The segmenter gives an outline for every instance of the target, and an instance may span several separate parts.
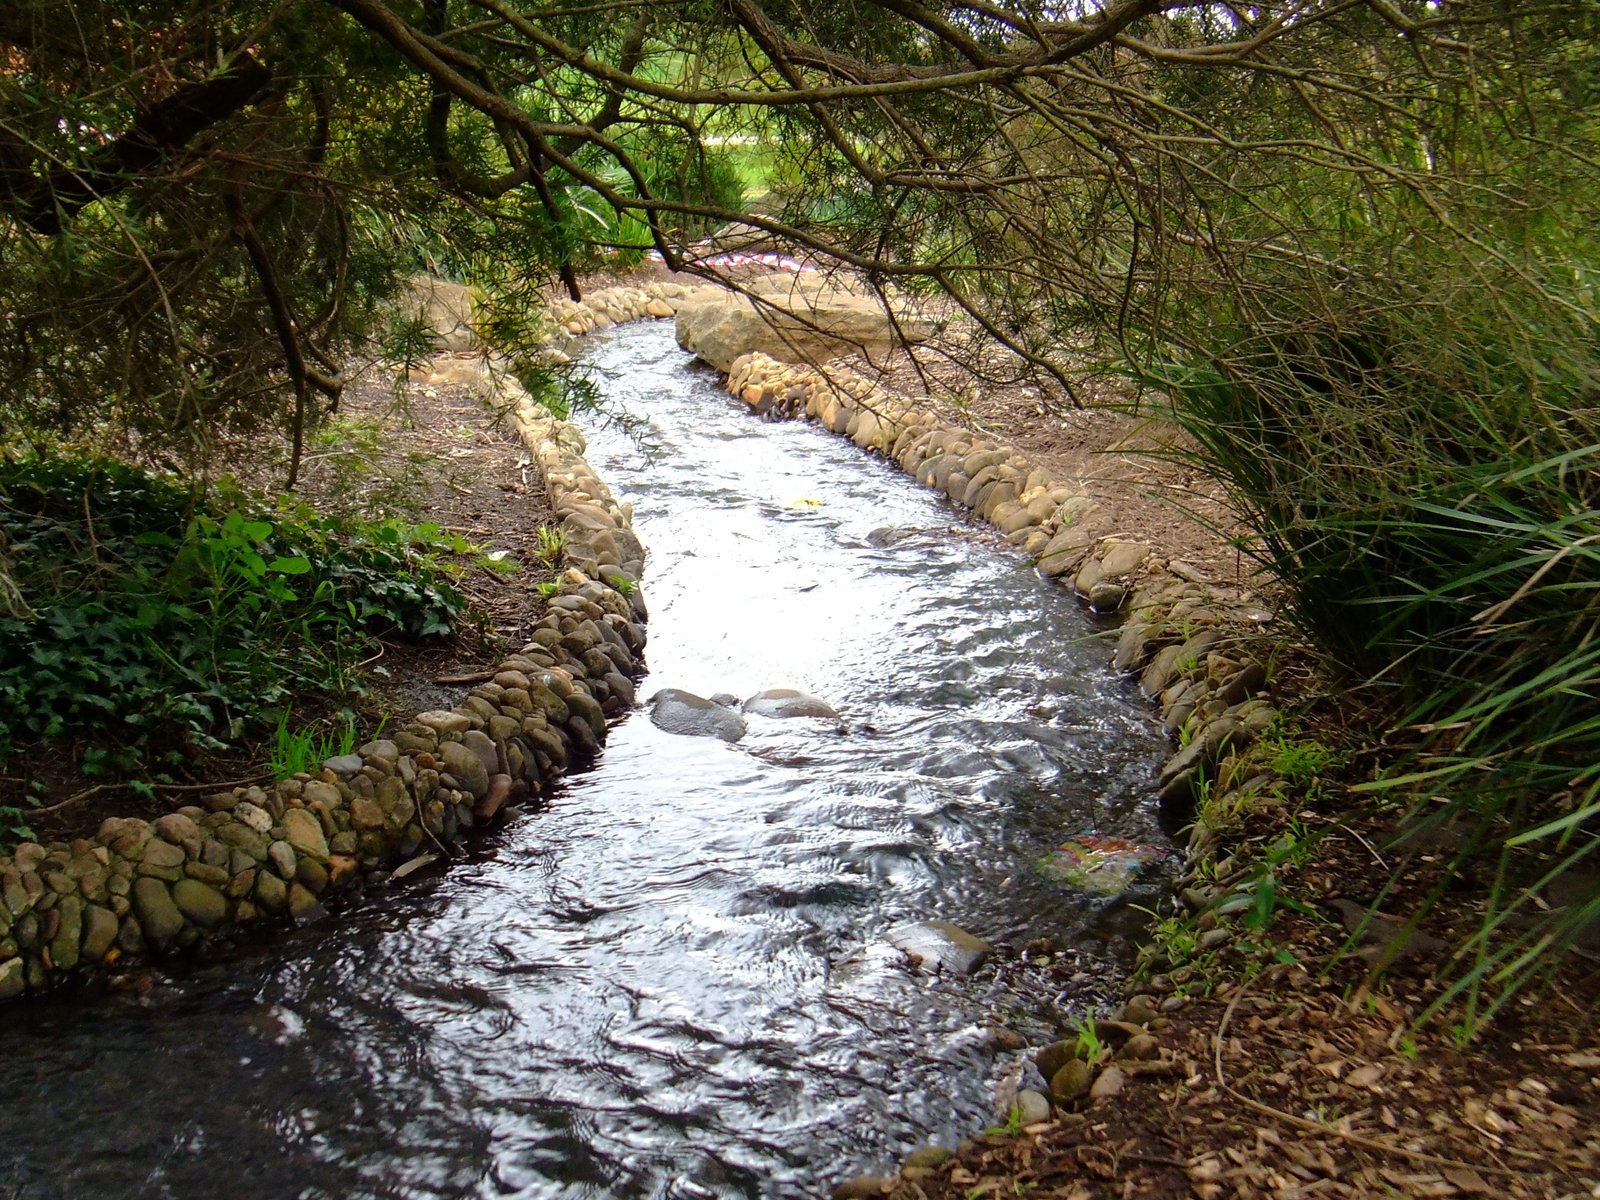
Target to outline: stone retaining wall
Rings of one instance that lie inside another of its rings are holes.
[[[572,361],[567,352],[574,345],[571,341],[631,320],[673,318],[679,306],[709,294],[725,294],[724,290],[708,284],[686,285],[668,282],[653,282],[642,287],[619,286],[595,291],[578,303],[565,298],[555,299],[545,311],[552,330],[546,342],[546,359],[560,366]]]
[[[271,787],[234,788],[156,819],[108,819],[94,837],[41,845],[27,842],[0,859],[0,1001],[37,993],[111,965],[195,950],[236,931],[316,919],[328,898],[431,852],[443,854],[469,830],[493,824],[511,802],[534,795],[569,766],[594,754],[606,738],[607,719],[630,709],[645,640],[645,606],[638,582],[645,558],[630,516],[583,460],[584,440],[575,428],[555,419],[502,377],[565,534],[569,569],[530,641],[449,711],[423,712],[388,736]]]
[[[1182,744],[1160,771],[1162,803],[1180,809],[1241,787],[1261,791],[1268,783],[1248,749],[1276,720],[1264,664],[1273,643],[1260,633],[1259,610],[1227,600],[1192,568],[1161,560],[1144,541],[1095,537],[1078,525],[1095,506],[1079,486],[1056,478],[1020,453],[943,423],[930,411],[845,369],[796,367],[753,352],[735,361],[726,381],[727,390],[767,418],[806,417],[884,458],[972,511],[1036,559],[1039,571],[1069,584],[1096,613],[1127,613],[1113,663],[1118,670],[1139,673],[1142,687],[1158,703],[1169,734]],[[1196,825],[1196,840],[1206,837],[1203,825]]]

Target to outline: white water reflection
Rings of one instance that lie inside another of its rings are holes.
[[[1092,829],[1155,838],[1150,779],[1163,742],[1134,695],[1104,670],[1105,649],[1071,600],[911,481],[813,427],[758,423],[680,356],[665,326],[632,326],[597,344],[589,357],[630,420],[592,432],[590,462],[634,508],[650,557],[645,586],[652,612],[645,695],[668,685],[706,693],[794,686],[823,696],[848,727],[757,721],[739,744],[667,735],[638,712],[614,729],[602,760],[462,864],[371,896],[338,921],[158,987],[148,1008],[120,999],[9,1008],[2,1046],[25,1089],[0,1111],[0,1186],[30,1200],[83,1196],[272,1198],[801,1196],[858,1170],[882,1167],[928,1137],[949,1142],[988,1121],[993,1060],[979,1029],[993,1008],[1024,1003],[984,977],[958,988],[909,974],[881,950],[881,932],[909,918],[946,917],[993,941],[1051,935],[1095,949],[1122,926],[1104,905],[1048,886],[1030,865],[1063,837]],[[886,545],[869,535],[887,525],[914,531]]]

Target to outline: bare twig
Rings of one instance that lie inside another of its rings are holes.
[[[496,673],[493,669],[475,672],[435,677],[432,682],[443,685],[466,685],[480,683],[492,680]]]

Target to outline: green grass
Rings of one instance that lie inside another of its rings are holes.
[[[1022,1114],[1020,1108],[1014,1104],[1009,1107],[1005,1124],[984,1128],[983,1133],[987,1136],[1006,1136],[1015,1137],[1020,1135],[1023,1128]]]
[[[316,772],[327,758],[352,754],[356,744],[355,720],[347,714],[333,723],[333,728],[306,727],[297,730],[290,727],[290,713],[286,710],[275,727],[268,767],[275,779],[281,781],[303,772]]]
[[[1336,767],[1341,760],[1339,753],[1312,740],[1298,740],[1281,734],[1268,738],[1265,748],[1267,755],[1266,764],[1270,770],[1296,791],[1306,791],[1321,780],[1325,773]]]
[[[1600,840],[1600,412],[1594,401],[1600,351],[1593,321],[1577,319],[1560,275],[1472,279],[1424,245],[1406,253],[1407,270],[1390,267],[1315,297],[1277,282],[1278,333],[1270,338],[1258,317],[1219,319],[1211,360],[1157,372],[1176,399],[1171,415],[1195,441],[1195,463],[1224,481],[1234,507],[1254,528],[1259,557],[1293,595],[1292,615],[1308,639],[1391,714],[1391,740],[1404,751],[1399,761],[1360,790],[1394,803],[1400,837],[1424,837],[1445,823],[1463,832],[1463,856],[1490,860],[1491,913],[1459,948],[1440,1005],[1460,1004],[1472,1029],[1559,960],[1583,923],[1600,915],[1600,894],[1592,886],[1564,908],[1544,900],[1545,889],[1594,859]],[[1313,742],[1277,739],[1269,764],[1293,788],[1311,787],[1340,761],[1336,752]]]
[[[1075,1041],[1075,1055],[1092,1066],[1108,1055],[1108,1049],[1098,1034],[1093,1013],[1087,1013],[1076,1022]]]
[[[778,165],[773,152],[764,139],[751,143],[724,143],[719,150],[738,182],[746,204],[769,194],[778,175]]]
[[[536,532],[536,554],[546,566],[553,569],[561,562],[565,551],[567,537],[565,529],[558,526],[542,525]]]

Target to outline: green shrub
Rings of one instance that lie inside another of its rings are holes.
[[[1600,821],[1600,472],[1600,352],[1586,276],[1523,257],[1518,271],[1462,268],[1425,247],[1392,252],[1386,272],[1355,259],[1357,278],[1262,281],[1276,302],[1270,327],[1220,308],[1212,356],[1153,373],[1174,397],[1173,417],[1195,441],[1196,459],[1221,478],[1257,537],[1261,561],[1292,590],[1294,617],[1333,660],[1388,693],[1398,733],[1414,748],[1402,767],[1370,787],[1415,804],[1404,830],[1419,835],[1446,821],[1464,829],[1468,853],[1497,855],[1495,911],[1461,950],[1459,986],[1473,996],[1473,1023],[1556,959],[1600,906],[1592,887],[1564,909],[1542,914],[1534,894],[1595,852]]]
[[[76,766],[91,777],[166,770],[237,739],[289,693],[345,695],[361,690],[356,667],[380,634],[420,638],[448,633],[466,606],[435,552],[452,544],[435,529],[318,518],[299,507],[271,505],[219,486],[203,492],[179,479],[104,459],[32,454],[0,459],[0,529],[10,546],[13,574],[34,618],[0,616],[0,766],[19,748],[44,743],[77,748]]]

